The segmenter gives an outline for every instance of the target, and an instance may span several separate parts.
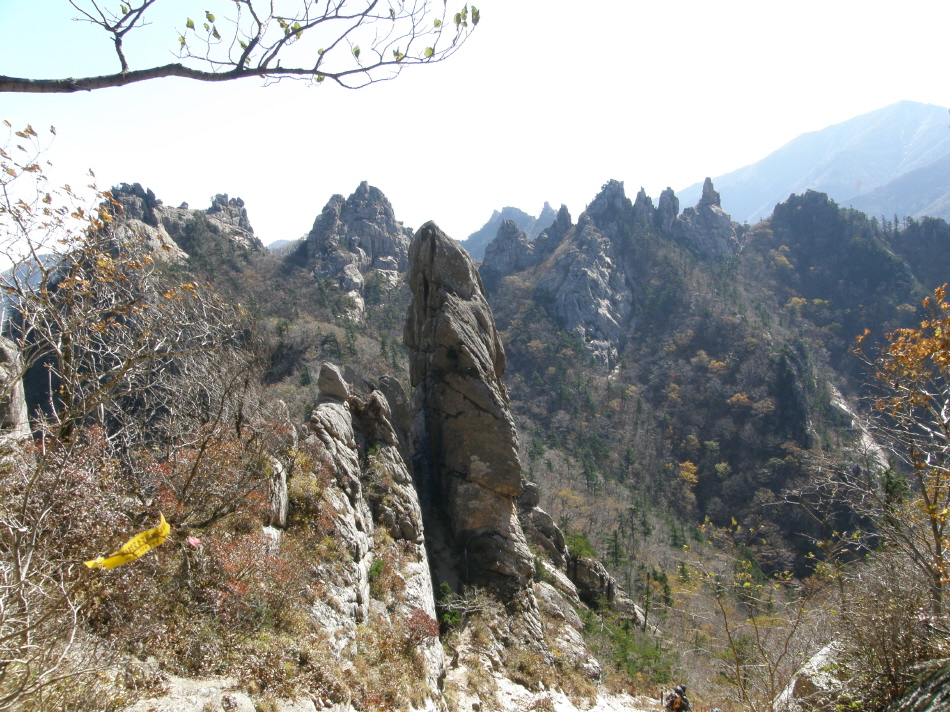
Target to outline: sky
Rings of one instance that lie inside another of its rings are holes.
[[[243,198],[256,233],[265,243],[304,236],[332,194],[350,195],[363,179],[384,191],[398,218],[413,229],[431,219],[459,240],[483,226],[494,210],[510,205],[537,215],[544,203],[566,204],[575,218],[609,179],[622,180],[630,197],[642,186],[656,199],[667,185],[677,190],[752,163],[800,135],[903,100],[950,106],[945,30],[950,24],[950,3],[829,0],[770,1],[481,0],[481,22],[461,50],[442,64],[409,68],[395,80],[355,91],[291,81],[265,87],[256,79],[209,84],[174,78],[68,95],[0,94],[0,116],[16,126],[57,127],[57,136],[47,151],[59,181],[77,184],[91,167],[102,186],[139,181],[168,204],[207,208],[217,192]],[[76,12],[66,0],[0,0],[0,75],[59,78],[111,72],[118,69],[110,40],[88,25],[71,21]],[[169,61],[185,16],[227,12],[229,0],[159,0],[152,25],[126,40],[133,69]]]

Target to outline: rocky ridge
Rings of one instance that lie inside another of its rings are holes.
[[[695,207],[686,208],[680,216],[673,222],[671,233],[673,237],[701,258],[717,260],[727,259],[738,252],[739,244],[737,230],[729,215],[722,210],[720,195],[713,187],[712,181],[707,177],[704,183],[701,198]]]
[[[311,566],[318,586],[306,592],[311,615],[325,635],[329,654],[344,671],[357,651],[360,626],[396,625],[422,613],[431,621],[437,614],[435,589],[447,583],[457,601],[473,600],[471,618],[463,622],[444,649],[438,638],[425,638],[417,648],[426,709],[442,709],[450,691],[457,709],[491,699],[491,708],[513,709],[545,699],[558,700],[564,709],[574,709],[564,693],[526,688],[512,682],[507,671],[510,660],[528,653],[542,665],[558,665],[587,680],[599,678],[602,669],[584,642],[578,608],[607,603],[639,626],[644,618],[598,561],[572,555],[558,526],[539,506],[538,486],[525,481],[518,453],[518,440],[504,384],[505,355],[475,265],[458,244],[430,223],[418,230],[407,256],[413,299],[404,334],[411,356],[412,400],[407,400],[398,381],[387,376],[371,382],[324,362],[317,379],[319,398],[295,440],[297,450],[307,454],[305,469],[288,472],[275,465],[266,531],[279,552],[284,529],[301,525],[318,512],[333,533],[329,555],[315,553]],[[131,709],[252,709],[253,698],[228,679],[200,682],[167,676],[166,694],[140,702]],[[345,686],[329,684],[300,698],[274,701],[277,710],[355,710]],[[605,696],[595,703],[604,710],[632,708],[630,698]],[[380,560],[391,569],[392,583],[382,592],[374,581]]]
[[[263,244],[255,235],[249,220],[244,202],[241,198],[231,198],[226,194],[219,194],[213,197],[211,206],[207,210],[191,209],[186,202],[176,208],[167,206],[149,189],[144,188],[138,183],[128,184],[124,183],[112,190],[114,198],[122,205],[124,217],[116,228],[116,235],[120,240],[134,236],[137,241],[143,241],[146,249],[169,262],[182,263],[188,258],[189,250],[188,229],[197,220],[203,220],[212,234],[219,235],[243,250],[263,251]]]
[[[532,243],[510,223],[503,223],[492,243],[487,247],[481,273],[489,290],[494,290],[505,277],[534,269],[538,293],[551,307],[565,328],[577,335],[591,355],[604,365],[616,364],[620,350],[638,327],[637,314],[643,287],[639,282],[640,269],[634,249],[635,233],[655,233],[682,244],[699,259],[719,261],[728,259],[737,253],[740,245],[738,228],[721,208],[719,196],[708,178],[699,204],[678,215],[679,203],[671,188],[663,191],[657,208],[642,187],[633,203],[625,196],[623,183],[612,180],[606,184],[573,226],[563,205],[555,222]]]
[[[326,587],[325,594],[314,602],[313,614],[332,635],[338,654],[344,655],[355,640],[357,625],[367,620],[374,611],[370,591],[370,570],[373,560],[381,554],[373,533],[381,527],[400,550],[400,576],[404,586],[401,599],[387,611],[375,610],[376,614],[406,616],[418,608],[434,619],[435,609],[420,507],[407,464],[400,452],[398,438],[391,422],[392,412],[384,393],[375,389],[364,395],[352,394],[339,369],[330,364],[324,364],[317,379],[321,397],[307,424],[308,434],[303,443],[334,476],[335,484],[323,491],[335,516],[338,541],[350,555],[342,561],[316,562]],[[431,687],[436,690],[443,671],[442,647],[430,640],[425,646],[426,676]]]

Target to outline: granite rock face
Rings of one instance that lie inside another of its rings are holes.
[[[431,512],[443,512],[457,560],[460,579],[485,585],[512,595],[525,589],[533,571],[533,560],[518,519],[517,500],[523,488],[517,433],[510,413],[507,392],[501,378],[505,369],[504,351],[474,263],[465,251],[433,223],[424,224],[416,234],[409,252],[409,285],[413,296],[403,337],[410,352],[410,375],[413,388],[413,434],[416,475]]]
[[[312,229],[301,246],[299,255],[313,270],[314,278],[329,278],[335,280],[354,303],[353,318],[362,318],[364,308],[363,291],[367,279],[379,280],[384,287],[395,284],[407,268],[408,249],[413,233],[396,219],[392,206],[382,192],[364,181],[348,199],[338,194],[331,198],[315,221]]]
[[[740,248],[739,228],[721,208],[719,195],[708,180],[699,204],[679,214],[679,202],[671,188],[662,191],[657,207],[642,187],[632,202],[626,197],[622,181],[610,180],[573,225],[566,207],[562,206],[553,225],[541,232],[533,242],[509,225],[503,225],[494,242],[487,247],[481,271],[487,289],[492,295],[504,277],[524,273],[529,280],[535,280],[536,292],[541,301],[548,303],[564,328],[574,333],[593,357],[606,366],[615,364],[622,348],[636,332],[643,296],[650,288],[644,283],[641,246],[649,240],[674,240],[702,259],[723,260],[735,255]]]
[[[739,251],[739,241],[736,227],[730,217],[721,207],[719,193],[714,190],[711,180],[707,176],[703,188],[702,197],[695,207],[685,209],[674,224],[671,231],[673,238],[688,248],[702,259],[724,260],[734,255]]]
[[[402,456],[388,401],[382,391],[374,389],[364,396],[354,394],[335,365],[324,363],[318,379],[320,397],[308,423],[309,436],[302,443],[308,452],[315,453],[319,463],[333,473],[333,483],[322,491],[327,511],[332,513],[337,542],[346,555],[334,561],[314,561],[324,590],[314,602],[312,612],[329,633],[340,655],[348,656],[355,641],[357,625],[366,621],[377,603],[370,599],[370,569],[374,560],[383,554],[381,546],[395,547],[401,566],[398,574],[404,586],[398,599],[391,603],[389,613],[404,617],[419,608],[434,619],[436,612],[421,510],[409,465]],[[426,643],[423,651],[427,677],[433,690],[445,670],[441,646],[437,641]],[[390,544],[381,543],[373,534],[381,528],[390,538]]]
[[[634,327],[634,286],[624,266],[622,247],[594,222],[589,213],[583,213],[574,230],[569,249],[562,251],[539,279],[536,290],[553,301],[553,308],[565,328],[575,333],[591,354],[602,363],[609,364],[616,361],[619,348]]]

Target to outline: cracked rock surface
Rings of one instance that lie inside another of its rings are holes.
[[[419,228],[409,250],[409,284],[413,298],[403,336],[411,352],[410,371],[413,394],[413,433],[416,471],[425,509],[444,520],[456,554],[459,579],[489,586],[512,594],[527,587],[533,570],[533,559],[518,519],[517,500],[522,490],[521,464],[518,455],[518,440],[502,378],[505,368],[505,354],[475,266],[464,250],[431,222]]]

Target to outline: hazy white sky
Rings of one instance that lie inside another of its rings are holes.
[[[631,198],[642,184],[655,199],[667,184],[676,189],[756,161],[798,135],[904,99],[950,106],[950,87],[945,32],[950,23],[950,4],[909,0],[900,3],[841,0],[744,0],[637,2],[633,0],[481,0],[482,21],[463,50],[441,65],[411,69],[394,81],[357,91],[287,82],[264,88],[255,80],[208,85],[174,78],[74,95],[0,95],[0,117],[16,125],[57,126],[58,134],[49,154],[63,180],[79,183],[86,168],[93,167],[102,185],[138,181],[169,203],[206,207],[215,192],[243,197],[257,234],[265,243],[304,235],[332,193],[350,194],[363,179],[380,188],[392,201],[397,217],[413,228],[433,218],[451,235],[462,239],[485,223],[493,209],[512,204],[536,215],[544,201],[567,204],[575,218],[609,178],[623,180]],[[0,75],[62,78],[117,70],[109,39],[69,19],[76,14],[65,0],[0,0]],[[172,7],[148,29],[147,47],[175,45],[174,24],[205,9],[224,14],[229,0],[161,0]],[[135,35],[127,40],[135,68]]]

